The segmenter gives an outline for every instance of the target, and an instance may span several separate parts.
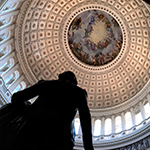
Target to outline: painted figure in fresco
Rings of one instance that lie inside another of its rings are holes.
[[[110,21],[106,18],[105,18],[101,21],[104,22],[107,27],[110,27],[111,26]]]
[[[105,55],[100,52],[99,56],[98,57],[98,61],[100,65],[103,65],[105,60],[104,59]]]
[[[119,53],[119,51],[117,47],[116,49],[111,51],[110,56],[113,58],[111,59],[115,59]]]
[[[99,18],[99,13],[95,12],[97,13],[94,14],[95,22],[98,22]]]
[[[88,34],[89,33],[93,31],[93,28],[91,24],[89,23],[87,27]]]
[[[92,142],[91,123],[91,117],[89,109],[87,103],[87,95],[86,91],[77,86],[77,80],[73,72],[68,71],[58,75],[60,76],[58,80],[45,81],[43,80],[32,86],[16,93],[12,97],[12,106],[16,109],[23,109],[24,103],[33,97],[38,96],[37,100],[23,112],[13,119],[9,118],[5,119],[6,123],[2,127],[4,120],[0,112],[0,119],[1,123],[0,126],[0,130],[1,150],[44,150],[48,149],[61,150],[73,150],[74,142],[74,131],[73,124],[75,116],[78,110],[79,112],[82,130],[84,146],[85,150],[94,150]],[[4,135],[1,134],[5,126],[7,129]],[[8,125],[8,119],[9,119],[10,123]]]
[[[81,60],[84,61],[85,57],[85,53],[82,49],[81,54]]]
[[[89,25],[93,25],[95,21],[95,19],[93,15],[91,18],[91,22],[90,20]]]
[[[96,45],[96,44],[92,42],[91,45],[91,50],[94,51],[95,51]]]
[[[73,31],[74,29],[77,30],[81,27],[82,18],[81,20],[81,18],[77,18],[73,21],[72,26]]]
[[[90,35],[88,35],[89,33],[87,29],[83,29],[85,30],[85,36],[82,38],[86,38]]]
[[[121,45],[121,41],[119,40],[114,41],[116,42],[116,45],[118,49],[120,49],[122,44]]]
[[[101,42],[99,40],[98,44],[97,48],[98,46],[98,49],[103,49],[102,45],[101,47]]]
[[[81,26],[81,23],[82,19],[80,17],[76,22],[77,23],[75,23],[77,31]]]
[[[112,59],[109,54],[108,52],[107,55],[105,57],[105,63],[107,63],[111,61]]]
[[[85,36],[82,38],[86,38],[90,36],[88,35],[93,31],[93,27],[89,24],[88,23],[87,29],[83,29],[85,30]]]
[[[118,27],[119,25],[115,19],[113,17],[112,20],[111,20],[115,27]]]
[[[101,21],[104,17],[104,15],[102,14],[97,15],[99,16],[99,20]]]

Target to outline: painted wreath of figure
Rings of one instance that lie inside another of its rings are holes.
[[[1,148],[4,150],[44,150],[53,148],[56,150],[72,150],[74,146],[74,132],[73,123],[77,110],[79,110],[80,120],[82,129],[84,146],[85,150],[94,150],[92,142],[91,123],[91,117],[86,98],[87,98],[87,94],[85,90],[82,89],[77,86],[77,80],[73,72],[68,71],[59,75],[59,79],[50,81],[41,81],[34,85],[22,91],[15,93],[12,97],[12,106],[20,109],[26,100],[27,101],[36,96],[38,96],[37,100],[23,112],[18,114],[18,116],[9,118],[5,117],[7,113],[2,116],[0,114],[0,121],[2,125],[0,123],[0,134]],[[6,123],[10,122],[8,126],[4,121],[6,121]],[[3,129],[6,129],[3,134]],[[0,113],[4,111],[3,108]]]
[[[121,50],[123,42],[123,37],[121,29],[119,25],[115,19],[111,16],[105,12],[98,10],[88,10],[90,11],[85,11],[78,15],[72,22],[69,27],[68,34],[68,40],[70,48],[73,53],[80,61],[85,63],[86,64],[95,66],[99,66],[107,64],[116,58]]]

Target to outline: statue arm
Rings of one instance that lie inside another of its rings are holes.
[[[39,95],[42,91],[44,82],[37,82],[39,83],[35,84],[34,85],[23,90],[13,94],[11,100],[12,104],[17,105],[23,104],[24,102],[30,100],[28,99],[34,98],[34,97]]]
[[[86,97],[86,93],[85,96],[83,96],[81,101],[80,102],[79,112],[81,125],[82,129],[83,137],[84,146],[85,150],[94,150],[92,140],[92,133],[91,118],[90,111],[88,107]]]
[[[150,5],[150,0],[142,0],[145,2]]]

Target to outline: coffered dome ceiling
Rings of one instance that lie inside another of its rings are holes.
[[[150,13],[148,10],[146,5],[140,0],[70,0],[53,0],[49,1],[45,0],[26,0],[22,6],[20,15],[18,17],[16,29],[16,47],[17,55],[23,71],[30,82],[32,84],[41,79],[57,79],[58,74],[68,70],[73,71],[76,75],[78,80],[79,86],[87,90],[88,94],[88,103],[90,108],[96,110],[96,109],[109,108],[125,103],[133,101],[133,98],[137,99],[143,92],[149,88],[150,66]]]

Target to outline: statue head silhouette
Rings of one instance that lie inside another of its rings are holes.
[[[59,74],[58,78],[59,76],[59,80],[61,80],[65,82],[69,82],[75,85],[79,84],[78,83],[76,77],[74,73],[70,71],[66,71],[66,72],[61,73],[63,74]]]

